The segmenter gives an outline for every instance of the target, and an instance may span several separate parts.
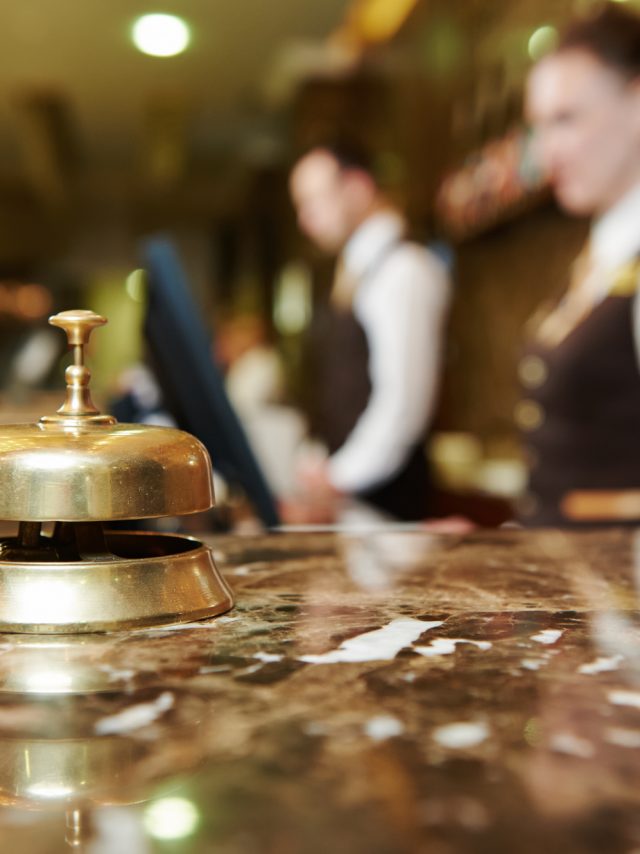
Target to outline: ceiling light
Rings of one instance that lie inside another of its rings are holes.
[[[179,17],[167,14],[148,14],[137,19],[132,28],[132,34],[133,42],[140,51],[151,56],[164,57],[172,56],[182,53],[187,47],[190,41],[190,31],[186,22]]]

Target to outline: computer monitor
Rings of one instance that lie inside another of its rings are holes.
[[[265,526],[274,527],[280,523],[276,503],[248,442],[245,432],[228,399],[222,375],[213,359],[211,334],[202,321],[202,313],[197,306],[175,247],[166,237],[152,237],[140,242],[140,252],[148,280],[148,292],[144,331],[152,362],[152,367],[162,390],[165,405],[179,426],[202,441],[211,456],[214,467],[228,483],[241,487]]]

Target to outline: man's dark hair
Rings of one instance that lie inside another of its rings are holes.
[[[367,147],[358,141],[347,137],[332,137],[318,140],[297,154],[294,160],[294,165],[309,154],[315,151],[324,151],[334,158],[342,170],[356,170],[364,172],[377,182],[378,177],[373,158]]]
[[[357,141],[348,139],[332,139],[316,147],[323,149],[333,156],[342,169],[356,169],[367,173],[374,177],[374,170],[373,163],[370,151],[362,144]]]
[[[608,2],[602,9],[595,14],[575,21],[564,31],[556,48],[554,54],[570,50],[583,50],[589,52],[604,64],[631,80],[640,76],[640,16],[636,13]]]

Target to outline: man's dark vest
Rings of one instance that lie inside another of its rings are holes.
[[[314,374],[317,379],[315,431],[333,453],[343,445],[367,405],[371,391],[368,366],[369,350],[365,333],[351,311],[340,311],[327,305],[318,310],[314,333]],[[431,487],[425,452],[426,438],[419,442],[402,468],[387,481],[357,496],[401,521],[414,521],[426,518],[431,510]]]
[[[546,347],[541,343],[532,344],[520,365],[520,373],[526,387],[526,397],[519,405],[520,425],[525,431],[526,452],[530,468],[529,489],[522,502],[521,517],[524,525],[577,527],[604,523],[604,519],[577,517],[571,512],[573,495],[593,492],[596,500],[618,501],[618,491],[640,490],[640,373],[633,329],[633,288],[619,294],[615,289],[555,346]],[[640,523],[640,511],[635,518],[606,519],[605,523]]]

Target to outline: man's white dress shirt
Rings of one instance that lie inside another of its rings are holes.
[[[369,372],[371,392],[368,404],[344,444],[329,460],[329,476],[333,487],[347,493],[362,492],[383,483],[400,471],[415,447],[423,438],[433,415],[439,383],[446,318],[450,299],[449,277],[443,263],[427,249],[403,239],[405,223],[399,214],[385,210],[367,219],[350,238],[343,252],[344,270],[358,282],[353,305],[354,314],[365,333],[369,350]]]

